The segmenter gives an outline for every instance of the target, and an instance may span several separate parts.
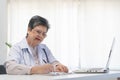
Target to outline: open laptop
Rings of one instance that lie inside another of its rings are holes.
[[[106,68],[92,68],[82,69],[78,69],[72,72],[77,73],[105,73],[109,72],[109,66],[111,55],[115,41],[115,39],[114,37],[112,44],[109,54],[106,66],[104,67]]]

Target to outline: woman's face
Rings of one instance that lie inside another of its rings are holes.
[[[35,27],[31,30],[32,29],[28,29],[28,37],[27,38],[28,44],[34,47],[35,46],[42,42],[45,37],[46,37],[47,29],[45,26],[40,25]]]

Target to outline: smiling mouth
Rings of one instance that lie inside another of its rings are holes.
[[[34,39],[41,41],[41,39],[37,38]]]

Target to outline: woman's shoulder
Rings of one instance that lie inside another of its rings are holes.
[[[38,47],[45,48],[47,47],[46,44],[42,44],[44,43],[38,45],[40,46]]]
[[[49,50],[48,46],[47,45],[42,43],[43,44],[39,44],[39,46],[40,48]]]
[[[13,47],[19,47],[20,49],[20,47],[23,48],[27,47],[28,46],[25,38],[20,41],[14,44]]]

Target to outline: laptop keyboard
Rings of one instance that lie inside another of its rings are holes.
[[[104,69],[102,68],[91,68],[89,69],[79,69],[72,72],[78,73],[83,72],[104,72]]]

